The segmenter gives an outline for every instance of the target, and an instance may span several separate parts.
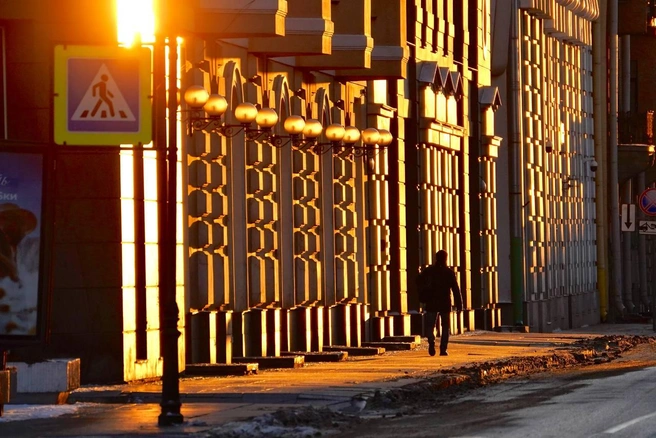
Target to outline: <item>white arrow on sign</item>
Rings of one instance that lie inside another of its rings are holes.
[[[621,231],[635,231],[636,226],[635,219],[635,204],[622,204],[621,209]]]

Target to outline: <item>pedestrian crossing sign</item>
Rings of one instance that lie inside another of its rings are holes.
[[[131,48],[96,46],[55,46],[55,66],[54,135],[55,143],[61,145],[101,145],[148,144],[152,139],[151,64],[151,51],[147,48]]]

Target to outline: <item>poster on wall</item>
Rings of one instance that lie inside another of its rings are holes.
[[[43,154],[4,152],[0,151],[0,340],[36,337],[38,333],[40,308],[40,266],[41,260],[43,180]]]

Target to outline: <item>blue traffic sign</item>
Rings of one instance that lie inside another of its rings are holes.
[[[108,145],[146,143],[151,142],[151,84],[150,79],[151,67],[151,54],[148,48],[129,49],[117,47],[75,46],[57,46],[55,50],[55,143],[60,144],[85,145]]]
[[[648,188],[640,195],[639,202],[640,207],[643,212],[648,215],[652,216],[656,216],[656,188]]]
[[[138,73],[139,65],[137,59],[130,59],[123,61],[108,59],[68,59],[68,130],[74,132],[137,132],[139,128],[139,77]]]

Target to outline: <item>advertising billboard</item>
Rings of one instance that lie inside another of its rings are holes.
[[[41,267],[44,178],[44,158],[42,154],[5,152],[0,151],[0,344],[4,340],[30,339],[39,336],[41,300]]]

